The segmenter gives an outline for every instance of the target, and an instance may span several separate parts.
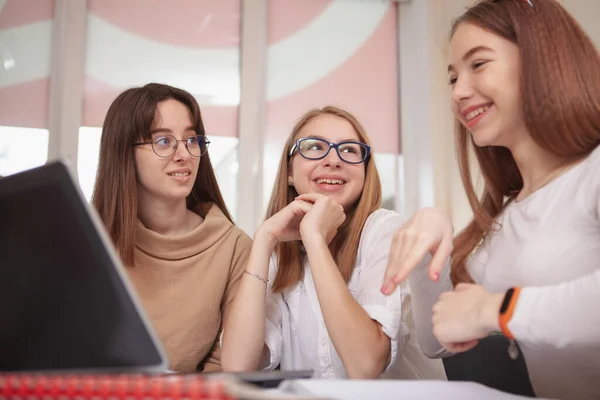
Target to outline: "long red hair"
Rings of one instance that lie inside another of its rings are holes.
[[[477,3],[454,22],[451,32],[451,38],[460,24],[467,23],[476,25],[518,45],[522,62],[521,89],[523,113],[528,131],[538,146],[554,155],[568,159],[583,158],[600,144],[600,56],[593,43],[573,17],[556,0],[532,0],[533,8],[524,0],[485,0]],[[466,268],[466,262],[474,250],[492,228],[494,221],[508,204],[523,187],[523,181],[512,154],[507,148],[490,146],[486,147],[476,147],[465,127],[457,123],[456,138],[459,166],[462,179],[474,216],[466,228],[455,237],[452,255],[451,277],[454,284],[473,281]],[[469,166],[470,147],[474,152],[485,182],[482,198],[476,196]]]

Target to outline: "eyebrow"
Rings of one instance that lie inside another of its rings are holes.
[[[339,142],[339,143],[348,142],[358,142],[361,140],[354,138],[348,138],[340,141]],[[310,136],[306,136],[306,138],[312,138],[321,139],[326,141],[329,142],[329,140],[321,136],[317,135],[308,135]]]
[[[481,45],[472,48],[463,55],[462,60],[464,61],[466,60],[475,54],[481,51],[492,51],[494,50],[486,46]],[[448,67],[448,72],[454,71],[455,69],[453,65],[449,64]]]
[[[152,129],[150,132],[151,135],[158,133],[167,133],[171,134],[172,132],[172,130],[167,128],[154,128],[156,129]],[[186,128],[185,131],[195,131],[195,127],[191,126],[190,126]]]

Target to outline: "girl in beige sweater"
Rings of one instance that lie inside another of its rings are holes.
[[[179,372],[221,370],[218,340],[222,322],[226,318],[251,246],[251,239],[233,224],[219,189],[209,156],[208,144],[198,104],[190,93],[162,84],[149,84],[145,86],[126,90],[117,97],[108,110],[103,127],[97,178],[92,199],[128,271],[131,280],[169,358],[169,368]]]

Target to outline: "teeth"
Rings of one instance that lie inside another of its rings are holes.
[[[329,184],[333,184],[342,185],[345,183],[341,180],[333,179],[318,179],[317,178],[316,183],[320,184],[324,183]]]
[[[175,173],[171,173],[169,174],[170,176],[181,177],[189,176],[191,174],[188,172],[177,172]]]
[[[489,109],[489,106],[484,106],[470,112],[466,115],[466,119],[469,120],[471,120],[479,115],[483,113]]]

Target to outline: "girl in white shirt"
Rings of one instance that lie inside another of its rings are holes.
[[[409,295],[405,285],[391,296],[385,296],[379,290],[387,262],[393,234],[401,225],[401,218],[396,212],[380,209],[381,187],[375,163],[371,158],[369,141],[360,123],[350,114],[333,106],[305,113],[296,125],[286,143],[268,210],[267,219],[256,232],[250,258],[232,307],[232,312],[225,325],[222,343],[222,366],[227,371],[247,371],[262,368],[273,369],[279,365],[282,370],[312,369],[316,378],[370,378],[379,376],[395,359],[408,337],[408,329],[405,325]]]
[[[600,195],[600,56],[594,45],[571,16],[554,0],[499,0],[478,2],[457,21],[452,30],[448,71],[452,92],[452,107],[458,122],[457,142],[463,182],[475,216],[472,222],[452,240],[452,226],[447,216],[439,210],[427,209],[418,212],[397,234],[382,290],[385,294],[393,293],[395,285],[409,276],[419,340],[425,353],[434,358],[468,350],[493,331],[501,331],[510,339],[517,340],[523,353],[534,390],[538,396],[566,399],[600,399]],[[475,144],[473,149],[485,180],[485,186],[481,200],[477,198],[470,178],[468,142]],[[433,259],[422,260],[428,251],[433,254]],[[450,269],[444,263],[451,253]]]

